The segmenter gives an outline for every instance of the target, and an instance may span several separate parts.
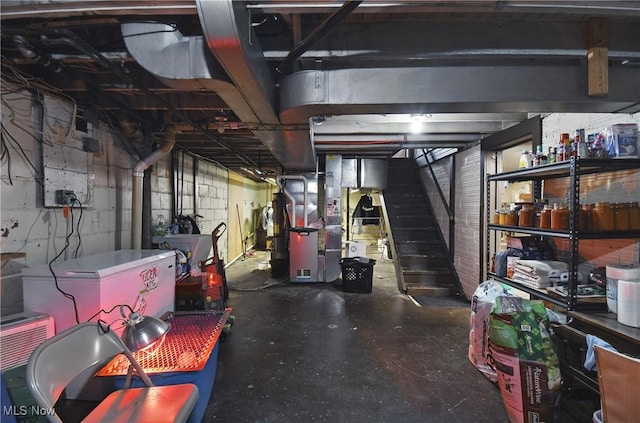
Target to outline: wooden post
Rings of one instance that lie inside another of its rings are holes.
[[[599,18],[593,18],[588,21],[588,53],[587,57],[588,61],[588,95],[591,97],[602,97],[608,95],[608,58],[607,33],[606,20]]]

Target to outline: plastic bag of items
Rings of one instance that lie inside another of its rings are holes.
[[[505,409],[511,423],[554,422],[554,406],[561,380],[558,359],[550,334],[548,313],[541,300],[527,300],[519,297],[501,296],[496,299],[490,317],[490,348],[496,371]]]
[[[497,375],[494,367],[489,348],[489,320],[492,308],[496,298],[502,295],[513,295],[497,281],[491,279],[478,285],[472,297],[468,357],[472,364],[485,376],[493,382],[497,382]]]

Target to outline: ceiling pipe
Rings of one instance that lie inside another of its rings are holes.
[[[154,151],[147,157],[141,160],[134,166],[132,174],[132,212],[131,235],[131,249],[142,249],[142,219],[143,189],[144,171],[153,165],[170,152],[175,144],[175,138],[176,132],[175,128],[171,126],[165,132],[165,141],[160,148]]]
[[[28,59],[41,64],[46,67],[50,67],[55,72],[61,72],[61,67],[59,62],[55,60],[49,55],[42,52],[36,50],[23,35],[14,35],[13,38],[14,43],[17,49],[24,58]]]

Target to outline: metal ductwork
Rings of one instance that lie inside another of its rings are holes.
[[[208,90],[216,92],[233,111],[239,119],[245,122],[257,122],[257,118],[239,91],[226,75],[224,71],[207,50],[203,36],[185,36],[173,26],[162,23],[123,23],[121,29],[127,49],[137,62],[141,66],[153,74],[167,86],[188,91],[201,91]]]
[[[579,64],[560,66],[502,66],[387,68],[371,69],[367,68],[318,71],[301,71],[290,75],[281,82],[281,119],[291,124],[307,124],[310,116],[401,113],[414,113],[419,109],[422,113],[561,112],[594,112],[611,113],[618,112],[637,104],[637,94],[640,90],[640,79],[635,68],[610,68],[610,77],[618,83],[611,87],[607,98],[590,98],[587,94],[587,72]]]
[[[316,169],[315,141],[309,127],[311,117],[326,115],[413,113],[418,110],[424,113],[521,112],[620,112],[638,103],[630,94],[640,91],[634,68],[610,68],[611,77],[620,83],[613,86],[607,98],[591,99],[587,94],[587,74],[579,64],[547,66],[451,66],[429,67],[363,68],[296,72],[283,79],[278,91],[258,40],[252,30],[249,12],[244,3],[230,0],[211,1],[197,0],[196,5],[204,36],[185,37],[173,26],[157,23],[122,24],[122,30],[128,49],[140,64],[170,86],[190,90],[211,90],[216,92],[243,122],[253,126],[253,132],[288,171],[304,171]],[[414,146],[402,139],[385,146],[372,144],[361,148],[381,150]],[[327,140],[318,144],[319,151],[334,147],[329,136]],[[345,148],[349,143],[343,142],[339,147]]]
[[[235,85],[242,94],[262,125],[277,125],[290,123],[279,119],[276,112],[278,108],[278,95],[274,81],[257,38],[253,33],[250,23],[250,18],[244,2],[228,0],[211,1],[197,0],[196,2],[202,28],[208,47],[233,81]],[[308,130],[255,130],[254,133],[287,170],[314,170],[316,166],[315,153]]]
[[[153,74],[167,86],[188,91],[201,91],[208,90],[216,92],[242,122],[259,128],[265,125],[280,125],[276,112],[276,90],[261,52],[257,55],[256,46],[243,39],[250,35],[237,32],[233,12],[221,16],[217,8],[230,5],[218,2],[208,2],[203,8],[205,16],[214,15],[216,21],[202,24],[204,28],[215,28],[221,35],[208,35],[207,39],[214,37],[225,37],[222,46],[217,43],[208,43],[216,57],[212,56],[203,36],[185,36],[173,26],[162,23],[126,23],[121,26],[122,32],[128,51],[141,66]],[[315,168],[315,156],[308,131],[261,130],[257,128],[254,133],[285,168],[306,170]],[[226,74],[237,75],[232,81]],[[251,61],[245,61],[245,57],[251,57]],[[235,42],[229,43],[230,36]],[[237,5],[236,9],[245,10]],[[236,47],[229,48],[228,44]],[[250,71],[255,69],[261,72]],[[226,68],[226,73],[221,64]]]

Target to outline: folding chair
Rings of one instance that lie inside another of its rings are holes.
[[[62,422],[60,415],[53,408],[67,385],[76,377],[88,369],[97,370],[118,354],[123,353],[129,360],[132,367],[145,384],[145,387],[116,390],[99,403],[85,418],[82,422],[134,422],[138,423],[183,422],[187,420],[199,397],[198,387],[194,384],[180,384],[155,387],[118,335],[93,322],[85,322],[72,327],[47,340],[35,349],[28,362],[26,372],[28,387],[39,406],[54,412],[47,417],[53,422]]]
[[[604,422],[609,423],[638,421],[638,412],[640,405],[640,363],[639,359],[605,348],[596,345],[594,348],[598,377],[602,411]]]

